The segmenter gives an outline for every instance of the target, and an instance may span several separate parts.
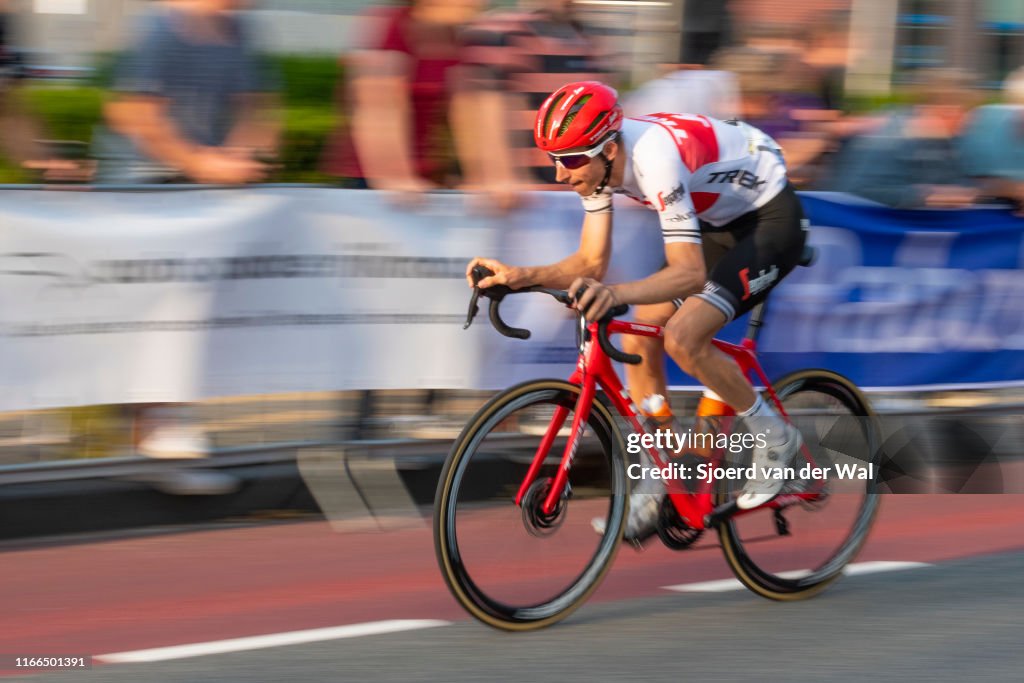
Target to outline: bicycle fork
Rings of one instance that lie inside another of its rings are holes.
[[[597,378],[612,372],[611,363],[590,340],[581,344],[581,351],[576,369],[568,381],[581,387],[581,392],[576,402],[570,435],[553,481],[540,507],[542,514],[548,515],[553,514],[568,485],[568,475],[576,456],[583,433],[591,412],[597,389]],[[564,424],[570,408],[558,405],[515,499],[515,504],[520,507],[529,488],[536,478],[558,433]]]

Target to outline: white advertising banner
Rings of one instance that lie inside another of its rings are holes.
[[[324,188],[264,187],[249,189],[171,189],[133,192],[0,190],[0,411],[108,403],[189,401],[219,396],[305,391],[420,388],[499,388],[534,377],[568,377],[575,363],[573,314],[545,295],[510,296],[501,309],[507,323],[533,332],[528,342],[503,338],[488,324],[485,299],[472,329],[462,331],[469,295],[463,272],[472,256],[492,256],[517,266],[557,262],[576,250],[583,213],[576,195],[568,192],[533,193],[524,207],[503,217],[481,210],[481,198],[452,193],[431,194],[410,205],[387,193]],[[819,267],[795,272],[774,296],[761,356],[771,375],[814,364],[836,369],[866,386],[978,385],[1021,380],[1020,297],[1021,222],[1004,209],[901,213],[831,197],[803,196],[822,258]],[[609,283],[637,279],[660,268],[665,256],[655,213],[617,197]],[[971,319],[980,316],[985,337],[936,333]],[[861,334],[865,342],[853,349],[821,335],[831,329]],[[862,248],[829,249],[828,238],[838,233]],[[912,325],[916,336],[890,333],[892,322]],[[670,385],[693,384],[669,364]],[[725,329],[726,338],[743,335],[742,320]],[[825,285],[831,288],[826,310],[819,303]],[[992,294],[970,283],[992,283]],[[957,297],[944,294],[955,283]]]
[[[139,192],[69,192],[9,190],[0,195],[0,410],[108,403],[186,401],[218,396],[272,392],[430,387],[455,388],[473,386],[491,330],[484,323],[462,331],[469,293],[463,277],[466,262],[475,255],[497,253],[495,224],[471,213],[462,194],[433,195],[410,210],[396,207],[387,195],[366,191],[272,187],[247,190],[194,190]]]

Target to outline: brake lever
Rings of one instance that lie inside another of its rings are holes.
[[[463,327],[464,330],[468,329],[476,315],[479,313],[478,301],[481,294],[481,291],[478,285],[479,281],[494,274],[491,270],[483,266],[479,265],[472,269],[471,276],[474,285],[467,313],[467,317]]]
[[[464,330],[468,329],[471,325],[472,321],[479,312],[478,301],[480,295],[480,291],[478,287],[474,287],[469,304],[469,307],[467,313],[467,317],[463,327]]]

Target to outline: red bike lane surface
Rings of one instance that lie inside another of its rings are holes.
[[[0,652],[31,654],[101,654],[389,619],[468,619],[450,596],[437,569],[430,529],[426,526],[378,532],[336,533],[324,522],[304,522],[266,526],[190,532],[0,552],[5,574],[0,586]],[[871,538],[858,559],[932,562],[1024,548],[1024,495],[886,495]],[[706,535],[693,550],[672,552],[653,540],[642,553],[623,546],[607,579],[593,599],[607,601],[660,594],[663,586],[731,577],[712,533]],[[506,580],[510,586],[530,584],[520,568],[508,567]]]

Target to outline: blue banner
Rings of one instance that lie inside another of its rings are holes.
[[[988,208],[957,210],[895,210],[829,193],[803,193],[802,200],[811,224],[810,243],[817,248],[818,258],[813,267],[796,269],[772,294],[766,324],[759,342],[759,357],[771,379],[795,370],[816,367],[835,370],[865,388],[972,387],[1024,382],[1024,220],[1006,209]],[[669,362],[670,385],[691,386],[696,383]],[[734,341],[743,337],[746,319],[728,325],[722,337]]]

